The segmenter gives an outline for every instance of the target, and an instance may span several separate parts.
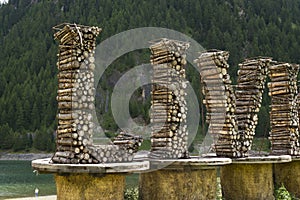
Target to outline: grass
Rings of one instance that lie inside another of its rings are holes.
[[[149,139],[145,139],[142,144],[139,148],[139,150],[150,150],[151,146],[151,141]]]
[[[252,149],[253,151],[257,151],[258,153],[263,152],[270,152],[270,140],[269,142],[268,138],[258,138],[254,137],[253,140]]]

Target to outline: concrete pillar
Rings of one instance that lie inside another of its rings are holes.
[[[168,199],[177,200],[215,200],[217,192],[217,166],[226,164],[230,163],[230,159],[222,158],[213,158],[209,159],[180,159],[175,161],[171,163],[167,166],[163,168],[151,171],[147,173],[142,173],[140,176],[139,194],[141,200],[164,200]],[[155,162],[151,162],[153,168],[154,163]],[[160,161],[161,164],[164,161]]]
[[[294,158],[293,157],[292,162],[286,163],[278,163],[274,164],[274,173],[275,185],[280,186],[283,184],[289,192],[293,195],[295,195],[295,197],[300,198],[300,158]]]
[[[94,199],[101,200],[124,200],[125,176],[120,174],[106,174],[101,177],[98,177],[94,175],[84,174],[78,174],[60,175],[56,174],[55,177],[57,192],[57,199],[60,200],[96,200]]]
[[[227,200],[237,200],[235,199],[244,200],[242,199],[253,200],[263,199],[266,200],[274,200],[273,168],[273,163],[286,162],[290,161],[290,156],[263,156],[261,157],[251,157],[235,159],[232,160],[232,164],[221,167],[221,184],[222,188],[223,198]]]

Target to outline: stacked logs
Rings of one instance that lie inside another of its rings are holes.
[[[242,156],[245,156],[251,148],[253,138],[255,133],[255,129],[258,121],[258,113],[261,106],[263,93],[268,70],[268,66],[269,66],[272,58],[268,58],[258,57],[260,58],[246,59],[243,63],[239,64],[238,77],[238,82],[235,93],[236,97],[236,111],[235,113],[238,126],[238,133],[240,136],[241,148],[241,152]]]
[[[202,91],[205,97],[203,102],[206,106],[207,111],[206,116],[206,121],[209,125],[208,132],[213,135],[216,153],[218,156],[239,157],[240,155],[239,149],[240,145],[238,141],[237,128],[234,112],[235,112],[235,97],[229,74],[227,72],[229,66],[227,62],[229,56],[229,52],[216,50],[211,50],[201,54],[196,61],[201,77],[201,81],[203,86]]]
[[[270,136],[269,138],[271,142],[271,154],[280,154],[299,155],[299,124],[298,111],[297,98],[298,94],[297,83],[297,77],[299,69],[299,65],[286,63],[278,63],[274,62],[269,68],[269,76],[271,80],[268,84],[269,90],[269,94],[271,97],[270,115],[271,127]]]
[[[122,146],[130,153],[136,153],[141,145],[143,141],[143,138],[141,136],[137,136],[124,132],[120,132],[120,134],[116,137],[114,138],[113,143],[113,144],[117,145]]]
[[[299,89],[300,89],[298,85],[297,84],[298,92],[297,97],[297,101],[298,115],[298,119],[300,116],[300,93]],[[299,120],[298,130],[300,130],[300,122]],[[298,83],[299,85],[299,80]]]
[[[92,139],[94,127],[93,114],[95,107],[94,102],[95,98],[94,75],[95,63],[94,52],[96,44],[96,36],[100,33],[101,29],[97,27],[90,27],[73,24],[62,24],[53,28],[58,31],[54,34],[54,38],[59,41],[59,49],[57,66],[59,71],[58,76],[58,90],[57,94],[58,108],[58,113],[57,117],[58,121],[57,134],[57,148],[52,160],[54,163],[84,163],[115,162],[132,160],[133,156],[123,146],[109,145],[94,146]]]
[[[185,79],[185,66],[187,62],[185,52],[189,45],[188,43],[165,39],[161,39],[160,41],[156,42],[150,46],[151,54],[151,63],[153,66],[152,91],[152,97],[151,101],[152,105],[152,110],[150,116],[152,124],[151,145],[151,150],[150,157],[155,158],[180,158],[188,156],[187,141],[188,143],[188,134],[186,122],[187,110],[185,95],[186,96],[185,88],[187,87],[187,83]]]
[[[57,117],[58,121],[57,136],[57,150],[52,160],[58,163],[79,163],[94,162],[90,155],[90,151],[87,147],[88,145],[92,145],[93,124],[91,110],[94,110],[94,75],[93,71],[95,67],[94,62],[94,55],[95,41],[97,36],[101,30],[97,27],[88,27],[69,24],[63,24],[63,28],[57,27],[53,29],[59,30],[54,34],[54,38],[59,41],[59,49],[57,66],[59,71],[58,76],[58,90],[57,94],[58,108],[58,113]]]
[[[105,163],[124,162],[129,162],[133,160],[134,156],[134,154],[133,153],[129,153],[126,148],[125,148],[121,145],[107,144],[109,145],[100,145],[90,146],[89,148],[91,153],[90,155],[93,159],[93,161],[97,161],[94,163]]]

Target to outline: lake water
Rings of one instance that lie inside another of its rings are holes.
[[[36,187],[39,188],[39,195],[52,195],[56,194],[56,190],[54,178],[52,174],[46,174],[36,175],[31,167],[31,161],[0,161],[0,199],[12,198],[17,197],[34,197],[34,191]]]
[[[9,198],[20,197],[34,197],[34,191],[36,187],[39,188],[39,196],[52,195],[56,195],[56,190],[55,183],[53,175],[49,174],[44,174],[36,175],[31,167],[31,161],[0,161],[0,200]],[[138,174],[133,174],[126,177],[126,188],[136,187],[138,184]]]

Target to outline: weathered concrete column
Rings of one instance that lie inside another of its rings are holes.
[[[96,176],[88,174],[74,174],[62,175],[56,174],[55,177],[57,192],[57,199],[62,200],[69,200],[96,199],[111,200],[120,199],[124,199],[125,176],[121,174],[106,174],[101,177]]]
[[[139,192],[141,200],[163,200],[167,199],[178,200],[203,200],[201,199],[210,200],[215,200],[217,192],[217,173],[216,168],[220,165],[228,164],[232,161],[227,158],[193,158],[191,159],[165,160],[153,161],[150,162],[152,171],[140,174],[140,179]],[[163,168],[157,167],[159,166],[163,166]]]
[[[275,185],[280,186],[283,184],[286,188],[291,194],[295,195],[295,197],[300,198],[300,157],[292,157],[292,162],[284,163],[275,163],[274,166],[274,173]]]
[[[91,164],[57,164],[49,163],[50,159],[41,159],[39,160],[32,161],[32,165],[33,169],[37,170],[41,173],[55,173],[55,178],[57,190],[57,200],[93,200],[97,199],[102,200],[124,200],[125,176],[128,173],[144,171],[149,169],[149,162],[147,161],[120,163]]]
[[[260,199],[269,200],[275,200],[273,195],[274,191],[273,176],[273,163],[291,162],[291,156],[262,156],[260,157],[252,157],[233,159],[232,164],[221,167],[221,182],[223,195],[224,199],[229,200],[234,200],[238,199],[241,200],[245,199],[250,200],[256,200]]]

